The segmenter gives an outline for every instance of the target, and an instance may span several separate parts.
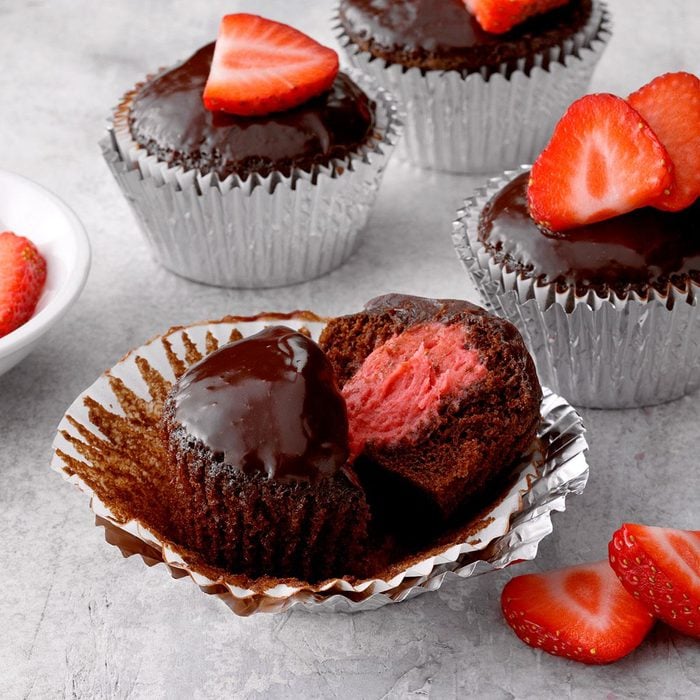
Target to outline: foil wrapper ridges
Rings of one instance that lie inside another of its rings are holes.
[[[546,144],[555,125],[571,102],[585,93],[596,65],[610,37],[611,28],[610,17],[604,4],[595,1],[589,26],[556,48],[534,55],[534,65],[526,67],[524,58],[513,71],[504,63],[496,74],[476,73],[465,75],[458,71],[428,71],[391,64],[357,47],[344,31],[336,14],[336,33],[350,64],[370,76],[399,100],[406,112],[405,134],[398,151],[414,164],[429,169],[472,174],[495,172],[527,162],[532,162]]]
[[[130,205],[156,259],[169,270],[190,279],[218,286],[255,288],[281,286],[309,280],[331,271],[347,260],[357,247],[375,199],[388,160],[401,133],[402,125],[394,99],[365,76],[352,74],[353,78],[377,104],[375,131],[364,146],[344,159],[335,159],[327,166],[315,166],[310,172],[296,170],[286,177],[276,173],[263,178],[253,174],[244,180],[232,175],[221,182],[211,174],[203,176],[196,171],[170,166],[150,155],[131,138],[128,121],[130,104],[136,91],[128,92],[115,111],[106,136],[100,142],[104,158]]]
[[[540,381],[576,405],[597,408],[629,408],[668,402],[700,388],[700,310],[698,306],[700,287],[691,280],[685,290],[670,285],[664,293],[651,290],[647,299],[633,292],[622,298],[611,290],[604,297],[592,292],[580,296],[572,289],[558,290],[555,284],[546,284],[523,276],[496,262],[478,239],[478,223],[481,210],[493,195],[509,181],[530,167],[523,166],[491,180],[466,201],[453,225],[453,243],[458,256],[480,292],[486,305],[518,327],[535,359]]]
[[[143,361],[169,381],[174,379],[173,369],[194,347],[204,355],[213,348],[212,339],[226,343],[234,329],[246,336],[257,332],[268,324],[282,321],[293,328],[305,327],[316,340],[325,324],[318,318],[311,322],[309,311],[296,315],[262,315],[255,320],[231,318],[173,329],[127,354],[74,401],[60,422],[53,446],[52,468],[89,495],[92,510],[106,529],[106,539],[128,553],[139,553],[147,564],[164,563],[176,579],[188,575],[204,592],[218,595],[236,614],[245,616],[260,612],[283,612],[295,606],[315,612],[359,612],[410,599],[424,592],[438,589],[448,576],[465,578],[502,568],[518,561],[534,559],[540,541],[552,531],[551,512],[565,510],[566,497],[583,491],[588,477],[585,432],[580,415],[563,399],[545,388],[541,408],[542,421],[538,433],[540,450],[527,456],[515,469],[517,478],[508,491],[487,513],[480,514],[480,529],[470,534],[468,541],[453,541],[437,552],[415,560],[402,571],[392,572],[391,578],[376,578],[363,580],[333,579],[317,584],[280,582],[271,584],[261,591],[243,587],[234,581],[210,578],[192,567],[178,549],[164,542],[140,520],[120,518],[71,467],[70,459],[82,460],[90,470],[115,469],[114,464],[89,461],[84,445],[87,434],[105,439],[99,427],[91,422],[86,400],[123,416],[113,390],[114,383],[146,401],[151,399],[145,380]],[[119,473],[119,489],[125,486]],[[124,539],[131,541],[125,551]],[[97,453],[102,455],[103,441]]]

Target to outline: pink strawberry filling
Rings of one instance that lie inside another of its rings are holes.
[[[464,387],[482,378],[487,370],[479,361],[478,352],[465,348],[467,337],[463,326],[431,323],[412,328],[394,337],[374,350],[365,360],[357,373],[346,384],[343,389],[348,411],[351,453],[356,457],[367,443],[384,444],[396,442],[415,433],[433,420],[442,401],[454,396]]]

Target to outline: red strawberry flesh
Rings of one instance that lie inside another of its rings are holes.
[[[46,263],[32,242],[25,238],[8,231],[0,233],[0,339],[28,321],[33,314],[44,286],[46,278]]]
[[[539,225],[554,231],[563,231],[582,225],[604,220],[650,204],[670,186],[672,165],[668,153],[641,116],[622,99],[610,94],[586,95],[572,104],[556,126],[550,141],[533,165],[528,191],[528,197],[531,215]]]
[[[685,71],[661,75],[629,96],[628,102],[646,121],[667,150],[674,166],[672,186],[652,203],[654,207],[670,211],[678,211],[691,205],[700,195],[700,78]]]
[[[204,106],[211,111],[221,111],[241,116],[257,116],[291,109],[328,90],[338,74],[338,57],[335,51],[321,45],[301,32],[287,25],[250,14],[241,13],[226,16],[222,19],[208,79],[203,96]]]
[[[502,34],[507,32],[515,26],[538,14],[544,13],[567,4],[570,0],[463,0],[469,12],[475,16],[477,21],[484,31],[495,34]]]
[[[542,649],[551,654],[590,664],[610,663],[630,653],[640,644],[653,624],[653,618],[644,606],[627,593],[618,580],[606,560],[548,572],[515,577],[504,588],[501,599],[503,613],[507,622],[521,640],[533,647]]]
[[[700,638],[700,531],[686,531],[627,523],[615,532],[609,545],[610,564],[625,588],[657,617],[672,627],[686,634]]]

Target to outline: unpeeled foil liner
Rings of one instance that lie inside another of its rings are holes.
[[[368,77],[352,73],[351,77],[376,104],[375,129],[363,146],[343,159],[335,158],[327,165],[314,165],[309,172],[295,168],[288,177],[276,172],[264,177],[253,174],[244,180],[233,174],[222,180],[211,173],[203,175],[194,169],[171,166],[150,154],[133,139],[129,127],[130,105],[142,82],[125,95],[115,110],[106,135],[100,142],[104,158],[133,210],[156,259],[168,269],[190,279],[219,286],[256,288],[286,285],[318,277],[341,265],[355,250],[375,200],[384,170],[403,127],[394,99]]]
[[[538,448],[514,470],[512,486],[494,504],[475,516],[474,522],[460,529],[463,538],[419,552],[373,579],[331,579],[315,584],[292,580],[265,579],[256,581],[193,565],[186,551],[162,539],[147,523],[119,504],[148,487],[148,473],[162,465],[149,457],[148,440],[157,441],[157,416],[170,384],[189,366],[224,342],[253,334],[274,322],[305,330],[317,340],[325,321],[308,311],[288,314],[264,314],[254,317],[232,317],[173,329],[130,352],[78,397],[60,422],[53,446],[52,468],[89,495],[97,524],[105,526],[107,541],[120,547],[125,555],[140,554],[148,565],[164,562],[174,577],[190,576],[205,592],[218,595],[237,614],[246,616],[258,612],[281,612],[295,606],[315,611],[350,612],[369,610],[439,588],[447,576],[469,577],[535,557],[539,542],[552,531],[551,511],[564,511],[566,495],[582,492],[587,480],[586,444],[581,417],[561,398],[545,388],[541,407],[542,421],[538,434]],[[136,450],[138,463],[128,456]]]
[[[575,288],[558,289],[557,285],[528,277],[494,260],[478,237],[479,216],[486,203],[507,183],[531,167],[524,165],[489,181],[466,201],[453,225],[453,243],[458,256],[480,292],[486,305],[518,327],[535,359],[540,380],[576,405],[600,408],[623,408],[658,404],[681,397],[700,386],[700,315],[698,305],[700,286],[691,280],[684,290],[670,284],[663,293],[651,288],[646,298],[633,291],[623,298],[614,292],[577,294]]]
[[[338,13],[334,19],[336,33],[350,64],[371,77],[399,100],[406,112],[404,136],[399,148],[409,160],[420,167],[460,173],[483,173],[500,171],[533,160],[545,146],[555,125],[571,102],[586,93],[594,69],[610,37],[611,31],[610,16],[605,5],[595,0],[593,13],[586,27],[558,46],[534,55],[534,65],[527,67],[525,59],[518,60],[514,71],[506,62],[497,71],[465,74],[459,71],[422,70],[391,63],[360,49],[344,31]]]

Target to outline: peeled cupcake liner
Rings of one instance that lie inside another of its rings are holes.
[[[259,612],[282,612],[294,607],[320,612],[354,612],[368,610],[409,599],[427,591],[438,589],[448,577],[466,578],[502,568],[516,562],[535,558],[539,542],[552,531],[551,512],[565,510],[566,496],[583,492],[588,476],[587,447],[581,418],[565,400],[545,388],[541,407],[542,421],[538,433],[538,447],[513,470],[518,477],[500,500],[476,516],[468,535],[407,559],[377,577],[365,579],[336,578],[313,584],[304,581],[267,579],[261,583],[230,574],[204,572],[191,562],[186,551],[160,537],[144,520],[119,515],[120,508],[104,494],[101,500],[93,488],[111,477],[120,489],[137,490],[148,474],[130,475],[119,467],[120,444],[110,445],[110,438],[91,420],[86,402],[123,417],[125,411],[113,388],[121,386],[146,402],[154,401],[151,368],[169,382],[196,358],[192,346],[203,356],[231,338],[236,329],[245,337],[277,321],[294,328],[306,328],[316,340],[326,322],[311,312],[294,312],[290,314],[261,314],[255,317],[235,317],[174,328],[130,352],[77,397],[60,422],[53,445],[52,468],[88,495],[98,525],[105,525],[107,541],[120,547],[125,556],[139,553],[147,564],[164,563],[174,578],[188,576],[207,593],[218,595],[236,614],[246,616]],[[119,472],[106,480],[101,471],[106,468]],[[97,452],[91,451],[86,443],[97,442]],[[132,419],[123,419],[139,430]]]
[[[452,241],[457,254],[488,307],[517,326],[535,360],[540,380],[576,405],[597,408],[630,408],[664,403],[688,394],[700,386],[700,286],[690,279],[685,289],[670,284],[662,292],[651,288],[647,296],[631,291],[624,298],[611,289],[604,294],[593,292],[579,294],[574,287],[559,289],[556,284],[530,278],[496,261],[478,237],[479,216],[486,204],[506,183],[531,168],[524,165],[491,180],[466,201],[453,225]]]
[[[203,176],[198,170],[169,165],[150,154],[132,138],[129,127],[130,106],[142,82],[122,98],[108,126],[108,134],[99,142],[105,159],[133,211],[156,260],[173,272],[196,281],[219,286],[254,288],[281,286],[305,281],[330,272],[348,259],[356,249],[378,191],[386,164],[402,131],[402,122],[394,99],[368,77],[351,72],[351,76],[376,104],[375,127],[367,142],[344,158],[335,158],[327,165],[313,165],[308,172],[297,167],[287,176],[277,172],[262,177],[254,173],[244,179],[234,174],[221,181],[213,172]]]
[[[606,5],[595,0],[592,15],[585,27],[560,45],[534,54],[534,65],[528,67],[524,58],[514,64],[502,63],[496,71],[484,69],[479,73],[464,74],[460,71],[422,70],[388,62],[360,49],[344,31],[338,13],[334,19],[337,37],[351,65],[368,75],[397,98],[406,111],[404,138],[397,152],[419,167],[458,173],[473,174],[496,172],[534,160],[546,144],[555,125],[570,104],[586,92],[596,65],[611,36],[611,21]]]

